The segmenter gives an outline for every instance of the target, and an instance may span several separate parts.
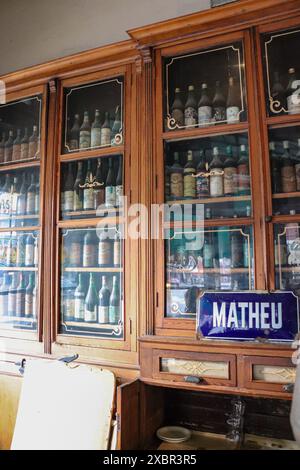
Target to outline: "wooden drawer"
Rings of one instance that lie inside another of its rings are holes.
[[[269,391],[285,392],[285,386],[295,382],[296,373],[296,369],[291,360],[291,358],[269,357],[248,356],[244,356],[242,360],[244,367],[239,368],[243,374],[243,386],[248,389],[271,390]]]
[[[229,354],[220,354],[206,353],[187,351],[182,351],[159,349],[153,349],[153,364],[152,375],[154,379],[170,381],[182,383],[187,383],[187,377],[195,379],[195,384],[197,385],[196,378],[200,379],[199,386],[212,385],[236,387],[236,356]]]

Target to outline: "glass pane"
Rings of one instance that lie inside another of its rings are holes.
[[[182,317],[193,318],[196,313],[196,299],[201,292],[209,290],[222,291],[248,290],[254,288],[253,253],[252,231],[251,227],[232,227],[225,226],[194,231],[186,230],[171,230],[170,238],[166,236],[165,246],[166,262],[166,317]]]
[[[251,216],[251,204],[250,169],[248,143],[248,137],[246,133],[235,134],[182,141],[169,142],[165,144],[165,200],[174,206],[174,200],[178,204],[204,204],[205,218],[209,219],[239,217],[246,217]],[[191,217],[195,220],[196,214]]]
[[[298,222],[290,222],[286,224],[274,224],[274,251],[276,275],[276,288],[284,290],[289,289],[293,290],[298,295],[300,295],[300,240],[299,236],[300,232],[300,226]]]
[[[96,228],[72,229],[63,230],[61,235],[61,325],[60,329],[61,333],[74,335],[95,336],[112,339],[119,339],[124,337],[123,327],[124,323],[122,251],[122,235],[118,227],[111,227],[107,229]]]
[[[269,116],[285,114],[296,114],[300,113],[300,63],[299,58],[295,51],[299,50],[300,44],[300,28],[296,30],[284,31],[276,33],[269,33],[262,36],[262,46],[264,67],[266,103]]]
[[[273,213],[277,215],[282,215],[300,213],[300,202],[299,198],[300,194],[300,131],[299,127],[294,126],[280,129],[274,129],[269,131],[269,148],[273,198]]]
[[[164,59],[164,84],[165,94],[164,101],[165,131],[201,127],[224,123],[233,124],[247,119],[245,91],[243,48],[242,43],[235,43],[226,46],[170,58]]]
[[[100,217],[109,214],[118,213],[122,204],[123,188],[123,159],[121,154],[117,156],[104,157],[93,159],[83,160],[62,164],[61,189],[61,213],[62,219]]]
[[[37,313],[38,295],[37,291],[38,285],[38,248],[39,244],[38,237],[38,232],[34,231],[25,232],[21,231],[15,232],[0,232],[0,325],[1,329],[16,329],[37,330]]]
[[[66,153],[118,145],[123,144],[123,109],[124,81],[123,77],[119,77],[99,82],[72,88],[65,88],[64,92],[65,102],[65,118],[62,142],[62,153]]]
[[[2,105],[0,105],[0,131],[1,135],[0,142],[0,164],[3,165],[24,161],[38,159],[40,155],[40,142],[41,114],[42,100],[40,96],[30,98]]]

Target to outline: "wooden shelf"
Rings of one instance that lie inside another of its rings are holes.
[[[122,155],[124,152],[124,145],[118,146],[113,146],[88,150],[83,150],[71,152],[68,154],[60,154],[60,161],[63,162],[75,161],[85,159],[94,158],[98,158],[112,156]]]
[[[292,125],[300,125],[300,114],[291,115],[287,114],[284,115],[267,117],[266,121],[269,127],[271,128],[275,128],[288,127]]]
[[[92,217],[96,217],[96,214],[102,214],[109,213],[107,214],[115,213],[119,213],[123,211],[123,208],[119,207],[107,207],[107,208],[99,210],[99,211],[94,210],[90,210],[74,211],[62,212],[62,217],[70,217],[74,218],[79,217],[88,217],[88,216]],[[101,217],[101,215],[98,215],[97,217]]]
[[[0,266],[0,273],[1,271],[16,272],[36,272],[38,271],[38,267],[21,267],[13,266],[15,267]]]
[[[35,167],[39,167],[40,165],[40,160],[22,160],[24,161],[8,163],[4,164],[0,164],[0,172],[8,172],[14,170],[18,170],[30,168]]]
[[[229,124],[217,124],[205,127],[200,127],[188,129],[182,129],[170,131],[163,132],[162,136],[164,140],[169,142],[173,141],[193,139],[204,137],[208,137],[220,135],[225,135],[229,134],[247,132],[248,130],[248,124],[246,121],[245,123]]]
[[[28,215],[1,215],[0,213],[0,221],[3,220],[25,220],[38,219],[39,217],[39,215],[38,214]]]
[[[237,217],[235,218],[226,218],[208,219],[204,219],[204,228],[209,227],[220,227],[227,226],[234,227],[251,226],[253,223],[253,217]],[[184,228],[182,221],[175,221],[169,222],[165,221],[163,224],[163,228],[166,229],[178,228],[181,229],[195,228],[199,221],[192,220],[190,221],[184,221]]]
[[[87,273],[121,273],[123,272],[123,268],[119,267],[67,267],[63,269],[64,272]]]
[[[181,204],[179,205],[188,204],[208,204],[225,203],[236,202],[251,201],[251,197],[250,195],[247,195],[243,196],[227,196],[215,198],[207,197],[209,198],[193,199],[185,199],[175,200],[177,199],[167,201],[167,204],[171,205],[174,204]]]
[[[65,327],[67,326],[72,327],[84,328],[95,329],[101,329],[110,330],[115,328],[115,329],[119,328],[119,325],[115,324],[102,324],[95,322],[91,322],[74,321],[70,321],[68,320],[61,324]]]
[[[230,274],[249,273],[249,268],[203,268],[203,271],[191,271],[187,269],[186,269],[167,268],[167,272],[170,273],[177,273],[188,274],[197,275],[214,274],[218,274],[225,275]]]
[[[281,193],[274,193],[272,196],[273,199],[293,198],[300,198],[300,191],[295,191],[297,192]]]
[[[13,322],[24,323],[31,323],[33,324],[37,322],[37,319],[32,317],[22,317],[10,316],[6,316],[0,315],[0,323],[9,323]]]
[[[276,267],[276,272],[281,272],[279,271],[284,272],[295,272],[300,273],[300,266],[295,266],[293,267],[290,266],[286,267],[281,267],[281,269],[278,267]]]

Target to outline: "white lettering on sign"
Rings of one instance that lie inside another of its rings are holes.
[[[281,329],[283,324],[282,313],[282,303],[268,302],[258,303],[260,302],[230,302],[228,305],[228,309],[226,309],[226,302],[222,302],[219,307],[218,302],[213,302],[213,327],[226,328],[253,329]]]

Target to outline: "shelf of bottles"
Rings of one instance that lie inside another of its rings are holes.
[[[175,57],[165,58],[164,64],[165,97],[164,101],[165,131],[183,130],[208,127],[220,124],[234,124],[247,121],[247,115],[244,80],[243,47],[241,42],[236,43]]]
[[[62,154],[67,154],[97,149],[101,149],[123,145],[123,125],[124,77],[117,77],[93,83],[64,89],[65,120],[64,125],[62,143]]]
[[[274,224],[274,252],[275,260],[276,282],[276,288],[283,290],[291,290],[298,295],[300,294],[300,223],[291,221],[285,224]]]
[[[207,290],[220,291],[237,291],[254,289],[252,231],[251,227],[239,226],[222,226],[220,227],[212,227],[193,230],[170,230],[166,236],[165,246],[166,256],[166,316],[178,318],[194,318],[196,313],[196,300],[200,293]]]
[[[122,227],[116,226],[112,226],[104,228],[63,229],[61,233],[61,321],[60,333],[84,336],[93,336],[111,339],[122,339],[124,335],[123,278],[123,269],[122,254],[123,250],[122,235]]]

